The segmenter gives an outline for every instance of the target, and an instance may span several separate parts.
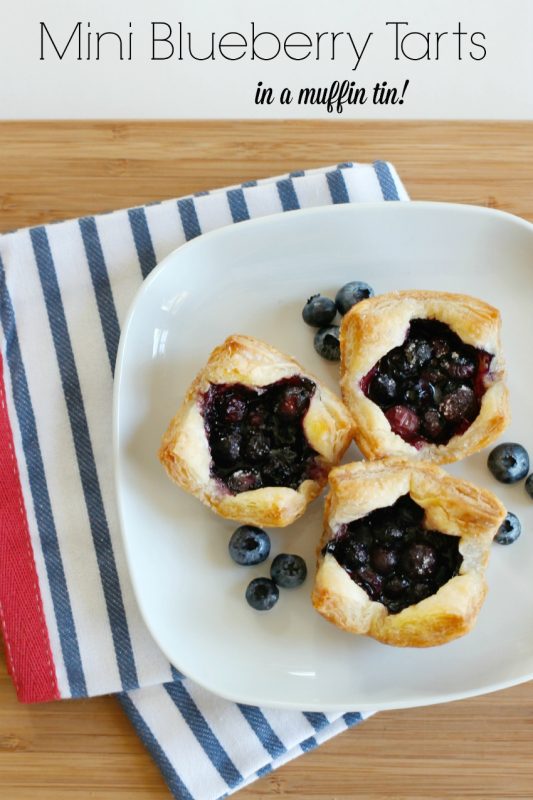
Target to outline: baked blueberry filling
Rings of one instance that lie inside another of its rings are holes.
[[[211,456],[211,475],[221,481],[233,494],[270,486],[283,486],[295,489],[306,479],[317,479],[321,473],[321,467],[317,460],[318,453],[310,446],[303,428],[303,421],[316,388],[315,384],[307,378],[294,376],[263,387],[249,387],[242,384],[212,384],[203,397],[203,413]]]
[[[482,399],[487,387],[487,378],[493,356],[466,343],[443,322],[427,319],[413,319],[410,324],[404,343],[384,355],[360,382],[365,395],[383,410],[392,430],[410,444],[418,448],[427,443],[446,444],[455,435],[464,433],[478,415]]]
[[[377,509],[365,517],[342,526],[336,537],[325,546],[323,554],[330,552],[355,582],[365,590],[371,600],[379,602],[386,606],[390,613],[396,613],[434,594],[458,572],[463,560],[458,548],[459,538],[423,528],[424,510],[407,495],[403,495],[390,507]]]

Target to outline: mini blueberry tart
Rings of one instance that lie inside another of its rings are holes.
[[[319,494],[326,483],[329,470],[340,461],[353,436],[353,421],[341,401],[294,360],[253,337],[233,335],[213,351],[206,365],[189,388],[183,403],[163,437],[159,457],[172,480],[224,517],[255,525],[285,527],[303,514],[309,502]]]
[[[315,609],[329,621],[348,632],[367,635],[387,644],[398,646],[424,647],[443,644],[467,633],[473,627],[487,591],[485,571],[493,538],[506,514],[504,507],[491,493],[448,475],[435,465],[390,458],[378,461],[353,463],[331,470],[329,479],[331,490],[326,500],[325,528],[319,550],[318,566],[312,598]]]
[[[425,291],[402,291],[382,295],[363,301],[352,308],[343,319],[341,330],[341,384],[343,397],[356,423],[355,439],[362,453],[369,459],[398,456],[440,463],[456,461],[486,446],[501,434],[509,420],[508,392],[505,383],[505,367],[500,342],[500,316],[498,310],[475,298],[463,295]]]

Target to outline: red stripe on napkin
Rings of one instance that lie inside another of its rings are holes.
[[[18,699],[23,702],[39,702],[60,698],[48,633],[45,620],[26,514],[13,442],[13,437],[7,410],[3,372],[3,362],[0,354],[0,620],[6,651],[8,666],[16,688]]]

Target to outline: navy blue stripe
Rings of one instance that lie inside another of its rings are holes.
[[[282,179],[276,183],[283,210],[284,211],[299,209],[300,205],[296,193],[292,179]]]
[[[209,195],[211,193],[207,190],[202,190],[194,193],[194,197],[201,197]]]
[[[145,211],[142,207],[128,210],[128,215],[143,279],[146,278],[156,265],[156,257],[148,225]]]
[[[205,718],[182,682],[168,683],[163,686],[187,723],[197,740],[215,768],[229,787],[234,788],[243,781],[243,777],[235,766],[208,724]]]
[[[352,162],[343,162],[337,165],[338,170],[339,169],[344,169],[353,168],[353,166],[354,166]]]
[[[258,181],[256,180],[248,180],[250,181],[246,181],[240,185],[244,188],[249,188],[254,187],[258,185]]]
[[[302,170],[296,170],[291,172],[290,171],[289,176],[292,178],[299,177],[303,177],[305,174],[306,173]]]
[[[201,231],[197,214],[192,198],[177,200],[178,209],[185,235],[186,240],[188,241],[200,235]]]
[[[132,701],[126,694],[119,694],[118,698],[123,708],[133,725],[139,737],[159,767],[170,790],[177,800],[196,800],[189,791],[174,768],[151,730],[148,726]]]
[[[76,697],[88,696],[67,584],[52,511],[35,419],[24,366],[21,355],[14,311],[8,291],[3,264],[0,257],[0,316],[6,343],[6,356],[11,378],[13,397],[19,425],[36,519],[58,630],[71,696]]]
[[[99,236],[94,217],[87,217],[79,220],[79,224],[90,272],[97,303],[112,374],[114,370],[120,334],[120,328],[108,273]]]
[[[325,714],[318,712],[303,712],[306,719],[311,725],[315,731],[319,732],[330,724]]]
[[[341,170],[337,170],[330,172],[328,172],[326,176],[331,197],[334,204],[345,203],[349,203],[349,198],[343,174]]]
[[[286,753],[286,749],[259,708],[242,704],[238,704],[239,709],[263,746],[273,759]]]
[[[348,727],[354,726],[362,721],[362,715],[358,712],[348,712],[343,715],[343,719]]]
[[[236,223],[247,220],[250,218],[246,200],[242,189],[233,189],[226,192],[233,222]]]
[[[318,743],[314,737],[310,737],[301,742],[300,746],[303,752],[307,752],[317,747]]]
[[[272,772],[272,766],[269,762],[262,767],[258,770],[256,771],[256,775],[259,779],[260,778],[271,772]]]
[[[384,200],[389,201],[396,201],[400,199],[397,190],[397,188],[387,163],[382,161],[375,161],[373,166],[376,173]]]
[[[122,685],[126,689],[136,688],[138,684],[137,674],[119,580],[94,457],[78,374],[59,287],[46,231],[43,227],[30,230],[31,238],[44,296],[64,393],[89,520],[105,598]]]

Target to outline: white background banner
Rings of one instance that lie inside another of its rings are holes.
[[[403,119],[424,118],[533,119],[533,0],[326,0],[150,0],[3,0],[0,21],[0,118],[268,118]]]

